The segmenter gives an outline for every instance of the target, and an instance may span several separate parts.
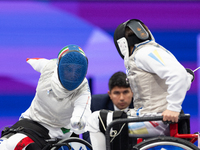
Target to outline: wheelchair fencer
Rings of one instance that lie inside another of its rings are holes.
[[[181,114],[179,118],[179,123],[175,123],[165,122],[169,124],[170,134],[170,136],[164,136],[164,135],[156,137],[140,138],[136,138],[137,142],[135,145],[130,145],[130,139],[131,139],[130,135],[130,131],[126,130],[127,132],[128,133],[123,133],[116,141],[112,141],[113,136],[111,135],[111,131],[113,127],[118,125],[120,127],[118,132],[121,132],[121,131],[125,124],[128,125],[126,124],[134,122],[155,121],[159,121],[163,119],[162,116],[146,117],[126,118],[117,119],[111,122],[107,127],[105,132],[106,142],[106,150],[116,150],[116,146],[115,148],[116,143],[118,143],[118,148],[117,150],[165,150],[199,150],[199,149],[194,143],[198,140],[199,134],[198,132],[193,134],[190,133],[190,115],[188,114]],[[123,143],[119,141],[122,139]],[[119,137],[121,133],[118,135]]]

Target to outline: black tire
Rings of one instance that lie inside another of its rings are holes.
[[[51,150],[56,150],[61,146],[65,145],[68,146],[68,147],[70,150],[69,145],[70,147],[69,143],[73,142],[77,142],[82,144],[86,146],[88,146],[86,147],[90,149],[88,150],[93,150],[91,144],[84,140],[80,138],[76,137],[69,137],[71,138],[67,138],[60,141],[51,148]]]
[[[178,138],[172,137],[157,137],[155,138],[151,138],[144,141],[134,146],[132,150],[157,150],[163,148],[163,149],[166,148],[171,150],[175,149],[182,150],[199,150],[199,148],[193,144],[186,140]]]

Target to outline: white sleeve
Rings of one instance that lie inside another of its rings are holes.
[[[97,132],[93,133],[95,132],[90,132],[90,137],[92,146],[94,150],[106,150],[106,140],[105,135],[101,132]]]
[[[91,105],[91,95],[89,94],[85,94],[83,95],[82,95],[76,99],[75,103],[74,104],[74,110],[72,116],[73,117],[81,117],[84,111],[84,113],[83,117],[86,119],[87,119],[87,118],[91,113],[90,107]]]
[[[27,58],[26,62],[27,60],[27,64],[28,62],[33,68],[33,69],[39,72],[41,72],[41,71],[50,60],[42,58]]]
[[[161,79],[165,79],[166,81],[166,85],[168,85],[168,91],[167,89],[168,94],[167,98],[168,104],[167,108],[168,110],[180,112],[182,108],[182,103],[185,97],[187,91],[190,86],[191,82],[191,81],[188,77],[186,69],[180,64],[177,60],[169,51],[153,47],[154,48],[147,49],[143,49],[139,50],[135,56],[135,59],[137,67],[148,72],[157,74]]]
[[[99,125],[99,118],[98,118],[100,111],[96,111],[94,112],[88,117],[87,122],[88,123],[86,127],[87,127],[87,131],[97,133],[95,132],[100,132]]]
[[[73,111],[71,120],[74,120],[75,122],[79,122],[80,118],[81,116],[82,118],[86,123],[87,126],[87,120],[88,118],[91,114],[90,105],[91,107],[91,95],[89,91],[87,90],[85,91],[83,91],[79,97],[75,100],[74,105],[74,109]],[[74,130],[75,133],[79,134],[85,132],[86,130],[84,127],[82,130],[76,131]]]

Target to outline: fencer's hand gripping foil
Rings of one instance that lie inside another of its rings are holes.
[[[83,117],[84,114],[89,101],[89,97],[88,95],[88,100],[87,101],[84,109],[82,114],[80,118],[78,117],[72,118],[71,120],[71,124],[72,128],[73,128],[77,130],[81,130],[85,128],[86,124],[86,122],[84,118]],[[77,121],[78,120],[80,121]]]
[[[192,82],[193,82],[195,77],[194,73],[191,69],[187,68],[186,67],[186,72],[187,70],[188,74],[192,75],[191,83]]]
[[[79,117],[73,117],[71,120],[71,126],[73,129],[74,130],[81,130],[85,128],[86,124],[85,118],[84,120],[83,117],[80,121]],[[77,120],[78,120],[78,121],[77,122]]]
[[[200,69],[200,67],[199,67],[194,70],[192,70],[188,68],[186,68],[186,71],[192,75],[193,76],[192,83],[194,81],[195,77],[194,72],[195,72]]]

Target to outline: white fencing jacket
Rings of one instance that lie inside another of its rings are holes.
[[[128,59],[125,55],[125,66],[128,71],[128,77],[131,88],[134,94],[134,111],[132,111],[132,116],[144,114],[149,113],[162,113],[166,109],[173,111],[180,112],[182,108],[182,104],[186,94],[187,90],[189,90],[191,83],[192,75],[188,73],[185,69],[170,52],[158,44],[154,41],[149,41],[151,42],[146,41],[146,42],[138,44],[134,50],[132,55]]]
[[[60,129],[63,128],[74,130],[70,125],[70,119],[76,120],[80,118],[84,111],[83,119],[86,120],[91,113],[90,109],[91,99],[91,94],[86,77],[78,88],[72,91],[68,91],[60,84],[57,73],[57,60],[55,59],[50,60],[44,59],[28,59],[27,62],[37,71],[41,73],[38,83],[35,96],[29,108],[22,114],[20,118],[27,118],[31,119],[40,123],[47,128],[52,131],[52,137],[57,136],[62,133]],[[78,133],[86,131],[84,129]],[[56,130],[58,132],[56,135]],[[54,129],[55,133],[53,133]]]

